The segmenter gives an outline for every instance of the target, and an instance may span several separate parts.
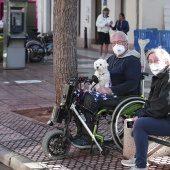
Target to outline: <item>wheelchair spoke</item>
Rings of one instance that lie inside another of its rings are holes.
[[[124,120],[130,116],[132,116],[133,115],[135,111],[142,107],[144,103],[145,102],[143,98],[137,97],[130,97],[132,98],[128,98],[120,103],[115,109],[113,113],[111,124],[111,131],[113,139],[115,143],[118,147],[118,148],[123,149],[123,145],[124,127]]]

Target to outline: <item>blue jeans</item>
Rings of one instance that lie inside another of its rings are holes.
[[[133,133],[136,147],[136,160],[135,165],[136,163],[137,168],[146,168],[147,162],[148,143],[148,135],[161,136],[170,136],[170,121],[163,119],[157,119],[150,117],[142,117],[140,118],[139,118],[135,121]]]

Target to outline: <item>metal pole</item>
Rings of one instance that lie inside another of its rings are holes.
[[[84,48],[88,48],[87,43],[87,27],[85,27],[84,32]]]
[[[76,109],[76,106],[73,102],[70,108],[70,109],[74,111],[77,116],[87,131],[96,144],[100,151],[104,151],[103,150],[97,141],[95,137],[88,127],[87,125],[83,120]]]

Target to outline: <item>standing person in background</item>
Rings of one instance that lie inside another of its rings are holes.
[[[110,27],[112,23],[111,19],[110,21],[109,12],[110,10],[108,8],[104,8],[103,10],[103,14],[100,14],[97,19],[96,24],[99,37],[99,44],[100,44],[99,48],[99,52],[100,58],[102,58],[103,46],[103,44],[105,44],[104,59],[106,59],[108,51],[108,49],[110,42],[110,37],[109,33]]]
[[[129,25],[128,21],[125,20],[125,16],[124,13],[120,13],[119,16],[119,20],[117,20],[114,27],[112,25],[110,26],[112,30],[121,31],[123,31],[126,35],[129,30]]]

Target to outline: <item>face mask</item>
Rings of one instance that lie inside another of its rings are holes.
[[[160,61],[159,62],[150,64],[149,66],[151,70],[151,71],[155,76],[158,75],[158,74],[163,72],[166,66],[166,64],[164,62]]]
[[[117,55],[119,56],[120,55],[124,53],[125,51],[125,47],[122,45],[116,44],[113,48],[113,52]]]

